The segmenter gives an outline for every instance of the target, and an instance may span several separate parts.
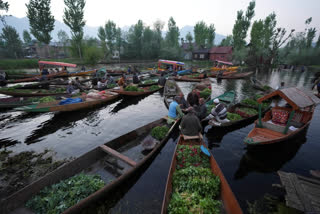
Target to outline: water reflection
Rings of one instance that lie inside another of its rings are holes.
[[[138,96],[136,97],[125,97],[118,103],[117,104],[111,111],[110,113],[113,114],[117,113],[121,110],[126,108],[127,107],[132,105],[136,105],[142,100],[148,96]]]
[[[250,172],[254,172],[267,173],[275,172],[282,168],[284,164],[293,159],[299,150],[302,144],[304,144],[306,141],[305,133],[301,136],[293,140],[269,145],[261,146],[257,146],[254,148],[247,148],[246,153],[242,157],[238,169],[234,175],[234,179],[242,179],[247,176]]]

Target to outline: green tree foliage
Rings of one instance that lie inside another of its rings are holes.
[[[25,44],[27,44],[31,42],[32,41],[31,36],[27,30],[24,30],[23,33],[23,39]]]
[[[63,18],[64,23],[70,28],[72,36],[72,41],[73,49],[76,47],[78,51],[78,55],[81,59],[82,57],[82,52],[83,28],[85,25],[84,17],[84,13],[85,1],[83,0],[64,0],[65,6]]]
[[[188,32],[186,36],[186,41],[188,42],[189,46],[189,51],[193,51],[193,46],[192,41],[193,43],[193,38],[190,32]]]
[[[128,35],[128,53],[129,57],[135,58],[137,59],[141,59],[142,55],[142,46],[143,36],[144,26],[142,20],[138,20],[137,24],[134,24],[136,25],[130,27]]]
[[[162,31],[164,27],[164,22],[160,21],[162,20],[158,20],[153,24],[154,38],[155,45],[154,54],[157,59],[160,55],[160,52],[163,41],[162,35]]]
[[[19,35],[14,27],[7,25],[2,29],[2,33],[0,34],[1,44],[6,51],[7,56],[10,57],[18,58],[22,56],[22,42],[19,36]]]
[[[311,23],[312,21],[312,17],[309,18],[305,21],[306,27],[306,48],[311,48],[312,44],[313,39],[314,40],[316,33],[316,28],[307,28]]]
[[[121,53],[121,48],[123,43],[122,32],[120,27],[118,27],[116,31],[115,44],[115,49],[119,51],[119,57]]]
[[[210,24],[212,25],[208,26],[207,31],[207,40],[206,47],[209,48],[213,47],[214,45],[215,33],[215,29],[214,24]]]
[[[98,29],[98,38],[100,39],[102,50],[104,60],[105,59],[108,53],[108,50],[106,40],[107,39],[106,35],[105,30],[104,28],[100,26]]]
[[[54,21],[55,23],[54,17],[51,13],[50,6],[51,0],[30,0],[28,5],[27,3],[26,5],[27,9],[27,16],[29,20],[30,26],[30,30],[32,34],[37,40],[46,44],[49,44],[52,38],[50,34],[51,32],[54,28]]]
[[[194,27],[194,32],[195,42],[199,47],[204,48],[205,48],[206,44],[207,34],[208,36],[207,26],[205,22],[203,21],[201,21],[197,23],[196,24]]]
[[[228,35],[227,37],[222,40],[219,46],[232,46],[233,42],[233,38],[232,35]]]
[[[0,1],[0,11],[3,11],[8,12],[9,8],[9,3],[5,1],[1,0]],[[4,18],[6,16],[4,16],[0,14],[0,21],[2,21],[4,25],[6,24]]]
[[[246,42],[245,40],[247,36],[247,32],[249,28],[251,23],[251,19],[253,18],[254,14],[255,5],[255,1],[251,1],[249,4],[249,5],[245,14],[243,10],[238,11],[237,14],[237,18],[233,28],[233,38],[234,42],[233,44],[235,49],[241,49],[245,47]]]
[[[320,34],[316,43],[316,48],[320,48]]]
[[[168,22],[168,31],[166,35],[166,42],[168,46],[175,47],[179,47],[179,36],[180,34],[179,29],[176,25],[176,23],[173,18],[174,17],[170,17],[169,21]]]
[[[154,36],[154,32],[149,28],[151,27],[145,27],[143,32],[142,45],[142,58],[145,59],[152,59],[154,56],[154,52],[153,52],[155,45],[154,41],[153,40]]]
[[[113,21],[109,20],[108,21],[105,25],[105,31],[107,42],[107,44],[111,54],[113,53],[115,44],[116,36],[116,25]]]
[[[84,49],[84,59],[86,63],[91,65],[95,65],[103,58],[103,54],[102,49],[98,47],[98,40],[95,38],[86,38],[86,43]]]

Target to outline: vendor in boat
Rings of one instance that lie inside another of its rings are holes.
[[[100,78],[99,77],[97,84],[97,89],[99,90],[103,90],[104,89],[106,85],[104,81]]]
[[[179,98],[179,102],[181,109],[187,109],[189,106],[188,102],[185,100],[183,93],[180,93],[179,96],[180,100]]]
[[[74,85],[77,90],[78,88],[81,92],[85,91],[86,88],[87,90],[87,87],[82,84],[79,79],[79,77],[76,77],[74,81],[73,82]]]
[[[214,100],[214,104],[217,106],[214,108],[212,108],[211,113],[203,120],[209,120],[214,119],[219,122],[229,122],[229,120],[227,118],[227,110],[224,104],[219,102],[221,101],[217,98],[215,99]]]
[[[189,107],[187,110],[188,113],[187,114],[183,116],[180,126],[181,131],[183,135],[191,136],[195,136],[199,135],[199,132],[201,132],[202,128],[201,124],[197,116],[196,115],[194,110],[193,107]]]
[[[194,108],[196,112],[197,117],[201,120],[205,118],[207,114],[207,109],[204,98],[200,98],[199,101],[199,106],[194,107]]]
[[[73,87],[73,83],[74,82],[70,81],[69,80],[68,85],[66,90],[69,95],[71,95],[79,93],[81,91],[79,89],[75,89],[74,85]]]
[[[136,72],[134,72],[133,77],[133,84],[139,84],[140,82],[139,78]]]
[[[131,65],[129,65],[128,70],[127,69],[128,74],[131,74]]]
[[[124,74],[123,73],[121,77],[118,81],[118,84],[119,86],[124,88],[126,85],[126,79]]]
[[[169,106],[168,119],[168,124],[170,124],[176,120],[176,119],[180,118],[184,115],[178,103],[180,99],[179,96],[175,96],[173,102],[171,102]]]
[[[106,78],[107,84],[107,85],[116,84],[116,83],[113,77],[109,74],[107,74],[107,80]]]
[[[187,100],[190,106],[199,105],[199,98],[200,98],[198,94],[197,95],[197,91],[198,90],[194,89],[188,94],[187,99]]]
[[[165,76],[164,78],[164,74],[162,71],[161,76],[158,80],[158,85],[163,86],[165,86],[166,80]]]

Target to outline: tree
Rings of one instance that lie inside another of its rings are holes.
[[[28,31],[26,30],[24,30],[23,33],[23,39],[25,44],[27,44],[31,42],[32,40],[30,35]]]
[[[84,13],[85,1],[83,0],[64,0],[66,7],[64,10],[63,20],[66,25],[71,29],[72,39],[73,40],[72,44],[76,46],[78,50],[79,57],[82,59],[82,48],[83,32],[83,28],[85,25],[84,17]]]
[[[148,27],[145,27],[144,29],[142,41],[142,57],[145,59],[152,59],[154,56],[154,47],[155,45],[153,39],[154,41],[154,32],[150,29],[149,25]]]
[[[249,28],[251,23],[251,19],[252,19],[254,15],[255,1],[252,1],[250,2],[245,15],[244,16],[244,12],[241,10],[237,12],[237,18],[233,28],[233,41],[234,41],[233,45],[235,49],[240,49],[244,48],[246,43],[245,40],[247,36],[247,32]]]
[[[206,44],[207,34],[208,36],[208,31],[207,26],[204,21],[197,22],[194,28],[194,31],[195,43],[202,48],[205,48]]]
[[[4,49],[6,50],[9,57],[12,57],[17,58],[22,56],[22,42],[19,36],[19,35],[14,27],[7,25],[2,29],[2,33],[0,35]]]
[[[206,47],[209,48],[213,47],[214,45],[215,33],[215,29],[214,24],[211,24],[207,29],[207,36]]]
[[[108,21],[105,25],[105,31],[107,42],[107,44],[111,54],[113,53],[115,43],[116,35],[116,25],[113,21],[109,20]]]
[[[313,39],[315,38],[316,30],[317,29],[310,27],[312,28],[308,28],[308,27],[311,23],[312,21],[312,17],[308,18],[305,22],[306,26],[305,32],[306,30],[306,48],[311,48]]]
[[[188,41],[189,47],[188,51],[189,49],[189,51],[193,51],[193,43],[192,45],[193,38],[190,32],[188,32],[186,36],[186,41]]]
[[[227,37],[222,40],[219,46],[232,46],[233,42],[233,38],[232,35],[228,35]]]
[[[155,47],[154,53],[155,51],[155,57],[158,58],[160,54],[162,44],[163,40],[162,35],[162,31],[164,27],[164,22],[160,20],[157,20],[153,25],[154,37],[155,45],[154,49]]]
[[[136,25],[130,27],[128,37],[128,42],[129,44],[128,49],[129,47],[128,52],[129,56],[140,59],[142,55],[142,46],[143,36],[144,26],[142,20],[138,20],[137,24],[134,24]]]
[[[0,1],[0,11],[5,10],[3,11],[8,12],[9,8],[9,6],[8,2],[1,0]],[[4,18],[6,16],[0,15],[0,21],[2,21],[3,25],[6,25]]]
[[[119,57],[120,57],[121,49],[123,41],[122,36],[122,32],[120,27],[118,27],[116,31],[115,42],[115,49],[119,51]],[[120,58],[118,59],[120,60]]]
[[[59,32],[57,34],[59,41],[59,42],[63,44],[64,52],[65,56],[66,54],[66,46],[69,39],[69,38],[68,34],[64,31],[63,30],[59,30]]]
[[[104,28],[100,26],[98,29],[98,38],[100,39],[102,50],[103,55],[103,59],[105,59],[108,53],[108,50],[106,40],[107,39],[106,35],[105,30]]]
[[[27,3],[26,5],[27,9],[27,16],[29,20],[30,28],[30,30],[33,35],[37,40],[46,44],[49,44],[52,38],[50,34],[51,32],[54,28],[54,24],[55,20],[53,15],[51,13],[50,6],[51,0],[30,0],[28,5]]]
[[[316,43],[316,48],[320,48],[320,34]]]
[[[179,47],[179,36],[180,34],[179,29],[176,25],[176,23],[173,18],[174,17],[170,17],[169,21],[168,22],[168,31],[166,35],[166,42],[168,46],[175,47]]]

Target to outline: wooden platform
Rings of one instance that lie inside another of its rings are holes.
[[[287,206],[297,209],[306,213],[320,213],[320,180],[309,178],[292,173],[287,173],[282,171],[278,171],[282,184],[286,190],[287,195],[285,196]]]

